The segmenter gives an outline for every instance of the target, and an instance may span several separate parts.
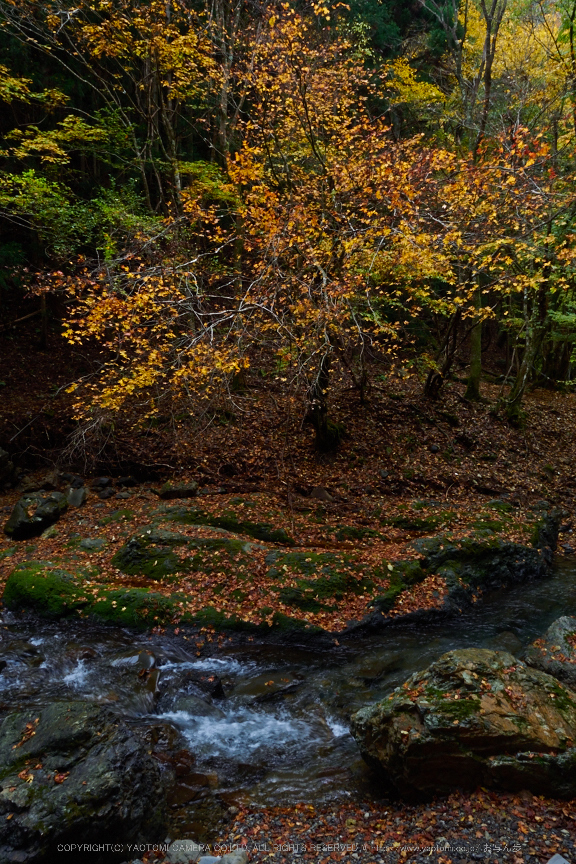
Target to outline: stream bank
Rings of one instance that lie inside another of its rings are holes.
[[[495,591],[451,621],[399,623],[377,633],[343,640],[327,649],[317,645],[273,645],[246,634],[222,636],[167,632],[135,635],[132,631],[76,621],[50,621],[4,612],[1,627],[0,655],[3,715],[27,707],[67,700],[103,706],[115,713],[152,750],[171,786],[169,836],[191,836],[209,843],[227,836],[227,827],[243,816],[251,824],[252,814],[297,807],[302,800],[319,813],[368,812],[390,828],[384,811],[398,813],[398,806],[384,800],[348,732],[350,713],[385,696],[414,673],[455,647],[480,647],[510,651],[517,656],[561,614],[576,614],[576,569],[561,559],[550,577],[522,586]]]

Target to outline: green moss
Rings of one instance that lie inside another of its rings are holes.
[[[482,516],[471,524],[473,528],[480,531],[484,530],[488,530],[496,532],[502,531],[508,524],[508,520],[497,520],[484,516]]]
[[[47,570],[47,562],[35,562],[31,565],[17,567],[10,575],[5,586],[3,598],[6,607],[14,611],[31,610],[43,617],[58,618],[79,614],[122,626],[128,626],[140,628],[169,623],[177,610],[176,603],[181,598],[178,594],[170,597],[142,588],[109,588],[105,585],[85,584],[85,576],[95,574],[85,572],[73,574],[59,569]]]
[[[61,617],[86,606],[88,600],[79,600],[84,596],[81,585],[72,575],[62,570],[47,570],[51,562],[36,562],[20,565],[11,574],[6,583],[3,596],[4,605],[9,609],[16,611],[20,609],[32,610],[45,617]]]
[[[455,700],[450,700],[444,699],[437,706],[440,711],[451,718],[463,721],[473,716],[477,715],[481,705],[480,698],[469,696]]]
[[[553,684],[547,689],[551,690],[555,697],[554,702],[555,706],[561,711],[568,711],[572,712],[576,711],[576,701],[571,698],[569,691],[558,683],[559,684]]]
[[[330,575],[336,571],[348,566],[354,566],[353,560],[348,556],[341,556],[334,553],[317,553],[312,551],[283,553],[275,551],[266,556],[266,563],[269,568],[267,575],[271,578],[282,578],[287,571],[297,572],[307,576],[318,574]]]
[[[220,528],[235,533],[245,534],[256,539],[267,542],[271,542],[287,546],[295,546],[295,541],[287,533],[284,528],[276,528],[266,523],[253,522],[241,519],[232,511],[226,511],[222,514],[217,516],[197,509],[178,507],[164,507],[154,511],[164,519],[182,524],[197,525],[202,525]]]
[[[499,511],[503,513],[507,513],[512,512],[514,508],[510,503],[496,499],[490,501],[487,506],[494,510]]]
[[[341,541],[348,540],[356,540],[361,541],[367,538],[377,538],[381,536],[380,534],[372,529],[362,528],[355,526],[342,526],[336,533],[336,538]]]
[[[453,719],[464,720],[478,713],[481,702],[477,696],[470,694],[462,697],[456,700],[452,698],[447,698],[449,694],[439,688],[429,684],[425,688],[424,692],[427,699],[434,704],[437,711]]]
[[[421,517],[409,515],[398,515],[382,521],[382,524],[406,530],[425,532],[433,531],[445,523],[446,519],[445,514],[439,513]]]
[[[123,521],[132,521],[134,518],[134,513],[128,509],[119,509],[100,519],[99,524],[103,526]]]
[[[100,600],[94,599],[90,606],[85,608],[85,614],[116,625],[134,627],[140,629],[157,625],[170,623],[178,609],[176,604],[179,598],[179,594],[168,597],[144,588],[114,589],[108,590],[100,585],[99,594]]]
[[[273,617],[272,625],[274,629],[286,632],[295,631],[305,631],[309,633],[318,633],[322,632],[322,628],[316,625],[310,624],[304,620],[291,617],[279,612],[276,612]]]
[[[423,568],[419,560],[409,559],[410,560],[400,561],[395,563],[392,571],[387,571],[388,576],[390,583],[388,589],[372,601],[370,605],[382,612],[388,612],[394,605],[399,595],[406,589],[423,581],[427,574]]]
[[[406,589],[401,580],[393,584],[382,594],[373,599],[370,605],[382,612],[388,612],[394,605],[398,596]]]
[[[221,569],[224,563],[231,567],[232,561],[238,568],[242,562],[248,567],[252,549],[250,542],[231,537],[191,538],[155,528],[151,528],[132,538],[116,552],[112,559],[113,565],[128,575],[140,575],[156,580],[176,578],[179,573],[188,572],[211,572]],[[178,556],[173,550],[178,547],[183,548],[191,554]],[[224,552],[224,558],[217,553]]]
[[[422,567],[421,560],[411,559],[395,562],[391,574],[392,577],[391,582],[400,577],[404,586],[411,586],[419,583],[427,576],[426,572]]]
[[[257,624],[244,621],[235,615],[227,617],[224,612],[213,607],[209,606],[199,611],[193,615],[188,614],[182,615],[182,621],[186,623],[193,623],[200,626],[212,628],[216,630],[221,630],[244,631],[253,632],[259,629]]]

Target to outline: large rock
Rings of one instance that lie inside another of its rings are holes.
[[[101,621],[142,629],[147,627],[170,623],[179,607],[175,603],[184,599],[183,595],[168,596],[145,588],[113,587],[106,583],[92,582],[91,590],[87,591],[86,580],[91,575],[80,567],[76,573],[54,566],[54,562],[26,561],[16,567],[7,579],[2,599],[6,608],[14,612],[31,611],[43,617],[56,618],[67,616],[93,616]]]
[[[158,767],[140,740],[112,713],[99,706],[78,702],[58,702],[8,715],[0,727],[0,862],[36,862],[59,860],[56,847],[61,843],[123,844],[161,841],[166,831],[165,796]],[[118,861],[110,847],[100,855],[91,852],[88,859],[94,863]],[[79,854],[74,854],[74,861],[83,860]]]
[[[113,564],[123,572],[132,575],[143,575],[157,580],[190,570],[203,570],[208,559],[216,553],[238,561],[243,557],[250,562],[253,551],[264,548],[243,538],[232,535],[225,531],[209,528],[213,536],[205,537],[189,537],[185,535],[151,526],[142,529],[117,551],[112,560]]]
[[[66,496],[59,492],[55,491],[48,495],[34,493],[23,496],[16,504],[8,521],[4,527],[4,533],[16,540],[21,540],[40,535],[44,530],[56,522],[60,516],[68,507]]]
[[[576,694],[545,673],[528,667],[508,653],[477,649],[463,649],[447,653],[423,672],[417,672],[387,698],[360,711],[352,717],[351,730],[366,761],[381,772],[386,787],[406,795],[426,796],[456,787],[473,788],[479,785],[516,791],[527,788],[538,794],[565,797],[576,796],[576,751],[572,748],[576,735]]]
[[[167,481],[161,488],[158,493],[159,497],[165,500],[196,497],[198,490],[198,483],[192,480],[188,482],[174,483]]]
[[[537,639],[525,652],[525,662],[529,665],[539,669],[559,679],[571,687],[576,689],[576,618],[564,616],[555,621],[541,638]]]

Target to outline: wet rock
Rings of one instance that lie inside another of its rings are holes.
[[[452,595],[456,601],[465,596],[467,588],[496,588],[520,583],[546,575],[552,562],[552,555],[557,535],[557,525],[555,534],[554,522],[547,519],[535,529],[534,548],[503,540],[495,536],[461,538],[456,545],[445,537],[426,538],[413,541],[412,547],[423,556],[420,562],[422,568],[445,578],[452,590]],[[458,592],[459,584],[463,590]]]
[[[201,717],[210,717],[214,719],[222,719],[226,716],[222,710],[199,697],[194,695],[178,695],[174,701],[171,710],[175,712],[182,711],[194,716]]]
[[[188,482],[178,483],[166,482],[161,488],[158,493],[159,497],[166,500],[181,498],[189,498],[196,497],[198,490],[198,483],[195,481],[190,481]]]
[[[165,794],[156,762],[149,756],[144,746],[128,727],[105,708],[81,702],[57,702],[40,709],[32,708],[7,716],[0,727],[0,775],[2,786],[0,798],[0,860],[34,862],[54,858],[58,842],[98,843],[158,842],[165,836],[166,816]],[[114,858],[106,852],[102,856],[90,855],[95,864],[106,864]]]
[[[200,672],[196,670],[176,667],[170,670],[170,674],[162,676],[160,680],[160,696],[157,708],[159,713],[175,710],[190,710],[190,713],[197,713],[201,716],[207,716],[211,713],[215,716],[221,717],[222,713],[217,709],[211,711],[213,700],[220,700],[226,698],[221,681],[218,676]],[[184,705],[184,700],[191,700]]]
[[[576,689],[576,618],[564,616],[555,621],[548,629],[542,638],[537,639],[526,651],[524,659],[527,664],[554,676],[569,686]]]
[[[520,639],[511,631],[504,631],[497,634],[485,642],[482,647],[498,651],[506,651],[516,656],[520,656],[523,649],[523,645]]]
[[[85,487],[73,487],[71,486],[66,494],[67,501],[70,507],[77,508],[83,505],[87,498],[87,491]]]
[[[576,694],[545,673],[528,667],[506,652],[495,652],[484,649],[464,649],[447,653],[423,672],[416,673],[389,697],[356,713],[352,718],[351,730],[366,761],[380,772],[385,788],[410,796],[427,796],[457,787],[474,788],[479,785],[515,791],[523,789],[554,797],[573,797],[576,793]]]
[[[179,839],[170,844],[165,860],[165,864],[191,864],[191,862],[197,862],[206,849],[205,845],[196,843],[197,842],[189,839]]]
[[[130,476],[126,476],[117,478],[116,485],[124,487],[134,487],[138,485],[138,481],[134,477]]]
[[[66,497],[61,493],[56,491],[47,496],[36,493],[32,493],[24,496],[17,502],[8,521],[4,527],[4,533],[16,540],[21,540],[40,535],[46,529],[56,522],[62,513],[66,511],[68,504]]]

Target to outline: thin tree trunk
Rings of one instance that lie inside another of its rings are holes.
[[[465,398],[470,401],[480,401],[481,397],[480,388],[480,383],[482,367],[482,322],[480,318],[470,334],[470,371],[467,383],[467,388],[465,394]],[[477,289],[475,300],[475,306],[478,311],[481,305],[481,295],[480,288]]]

